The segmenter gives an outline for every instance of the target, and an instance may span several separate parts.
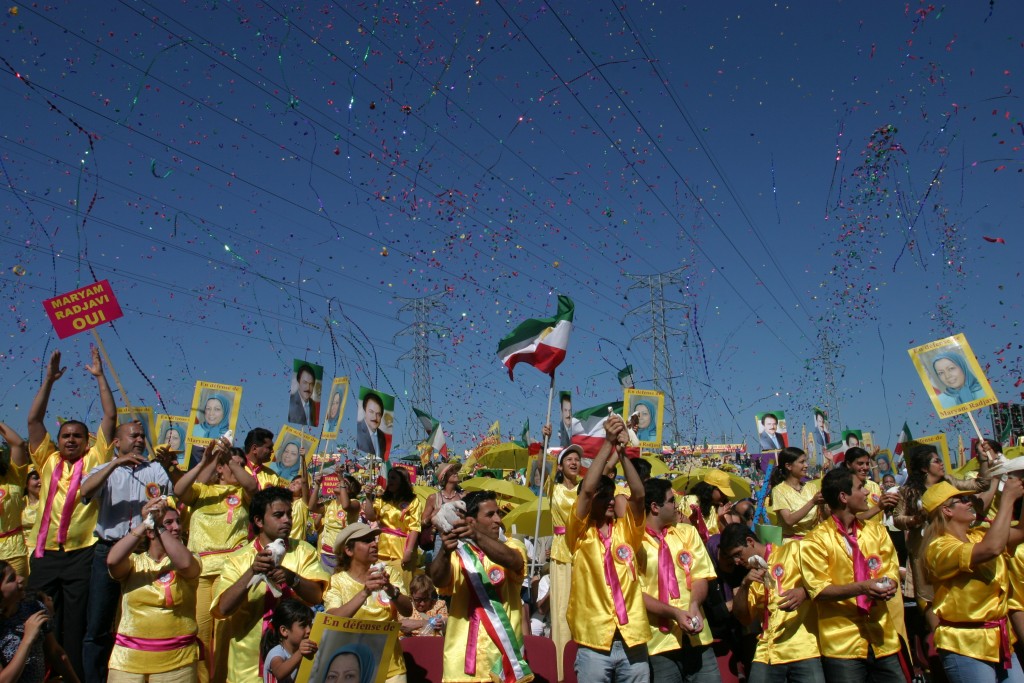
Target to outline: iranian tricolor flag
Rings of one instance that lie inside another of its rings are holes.
[[[913,438],[909,429],[909,425],[905,422],[897,439],[897,442],[893,450],[895,455],[902,455],[904,450],[904,444],[912,440]]]
[[[584,456],[581,460],[584,467],[589,468],[592,460],[598,453],[605,438],[604,421],[608,418],[610,413],[620,414],[623,407],[623,401],[618,401],[588,408],[576,413],[575,417],[580,421],[583,429],[582,433],[576,434],[571,437],[572,444],[581,446],[584,452]]]
[[[424,411],[418,409],[413,407],[414,412],[427,434],[427,438],[423,443],[431,449],[433,458],[441,457],[446,459],[448,453],[445,437],[439,421],[434,418]]]
[[[571,299],[559,294],[557,314],[552,318],[530,319],[521,324],[499,342],[497,354],[507,369],[512,380],[514,366],[521,362],[527,362],[545,374],[553,375],[556,368],[565,358],[574,315],[574,305]]]

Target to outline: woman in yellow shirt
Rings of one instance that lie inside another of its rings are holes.
[[[1024,673],[1011,647],[1007,618],[1008,582],[1006,547],[1024,542],[1024,529],[1010,527],[1016,502],[1024,495],[1024,488],[1019,478],[1011,477],[1004,484],[1000,507],[988,531],[971,528],[977,518],[976,504],[978,500],[973,490],[962,490],[944,481],[929,487],[921,498],[922,506],[930,521],[925,533],[924,567],[934,590],[933,610],[938,621],[933,640],[948,678],[953,683],[984,683],[1000,681],[1019,683],[1024,680]]]
[[[411,581],[412,572],[417,560],[417,542],[421,527],[422,505],[412,488],[408,472],[402,468],[394,467],[388,472],[386,489],[380,498],[368,498],[365,510],[367,519],[371,522],[378,522],[382,534],[379,540],[379,554],[380,560],[402,572],[405,585]]]
[[[0,461],[0,558],[12,566],[19,576],[29,576],[28,552],[23,531],[22,514],[24,503],[25,483],[28,470],[28,457],[24,439],[4,423],[0,422],[0,435],[8,443],[10,450],[10,461]]]
[[[41,487],[41,478],[35,470],[30,470],[26,478],[25,489],[25,500],[21,515],[22,524],[26,547],[35,547],[35,531],[38,514],[39,495]]]
[[[205,665],[200,669],[199,680],[203,682],[210,680],[212,670],[224,670],[228,646],[225,629],[221,629],[215,634],[211,606],[214,585],[229,554],[243,545],[248,537],[248,506],[250,497],[259,489],[256,480],[246,469],[244,452],[236,448],[230,449],[230,454],[217,455],[212,441],[204,453],[201,463],[186,472],[175,484],[175,496],[190,507],[188,546],[203,560],[203,573],[198,582],[196,607],[199,638],[206,652]]]
[[[309,510],[320,515],[322,527],[319,536],[320,562],[326,572],[333,573],[337,565],[336,551],[333,545],[338,534],[348,524],[357,521],[360,507],[357,498],[361,490],[361,484],[350,474],[341,475],[335,493],[335,498],[325,505],[320,501],[319,494],[323,480],[315,480],[310,495]]]
[[[196,589],[202,563],[181,542],[179,512],[162,498],[154,498],[142,508],[142,522],[110,549],[106,562],[110,575],[122,584],[121,616],[110,661],[108,683],[135,683],[140,680],[147,681],[155,674],[164,674],[163,679],[183,683],[195,682],[198,676],[199,648],[196,619]],[[143,540],[149,545],[144,552],[134,552]]]
[[[412,614],[412,604],[409,596],[402,593],[403,584],[401,571],[391,566],[378,564],[378,543],[381,533],[379,529],[371,529],[368,525],[357,522],[346,527],[339,533],[335,543],[338,560],[338,567],[331,580],[330,587],[324,596],[324,606],[327,613],[339,617],[375,621],[399,621],[399,616],[408,617]],[[386,655],[388,668],[386,683],[406,683],[406,670],[401,648],[396,639],[392,652]]]
[[[778,452],[776,466],[771,475],[770,486],[770,509],[775,512],[778,526],[782,528],[783,537],[787,539],[801,539],[819,523],[819,507],[824,501],[820,488],[820,480],[803,483],[808,467],[808,458],[804,451],[795,447],[788,447]]]

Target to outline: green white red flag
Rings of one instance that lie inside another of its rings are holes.
[[[908,424],[905,422],[898,437],[897,442],[893,450],[895,455],[900,455],[903,453],[905,444],[913,439]]]
[[[574,316],[574,305],[571,299],[559,294],[557,314],[551,318],[529,319],[521,324],[499,342],[498,355],[504,366],[508,368],[510,379],[513,379],[513,369],[519,362],[526,362],[542,372],[553,376],[555,369],[565,358]]]
[[[423,443],[431,449],[433,459],[441,458],[446,459],[448,454],[446,440],[440,422],[425,412],[413,407],[414,412],[427,434],[427,438]]]
[[[622,400],[610,403],[602,404],[579,411],[575,415],[582,425],[583,431],[570,437],[572,444],[581,446],[584,452],[583,463],[585,467],[589,467],[590,462],[598,453],[605,438],[604,422],[611,413],[621,414],[623,407]]]

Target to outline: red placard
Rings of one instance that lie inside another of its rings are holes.
[[[44,301],[44,307],[59,338],[63,339],[124,316],[107,280],[103,280]]]

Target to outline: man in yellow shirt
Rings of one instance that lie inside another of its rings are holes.
[[[268,487],[254,494],[249,511],[250,519],[258,531],[257,537],[233,553],[225,560],[220,577],[214,587],[213,612],[215,618],[227,621],[229,643],[227,683],[257,683],[262,682],[259,651],[261,635],[278,600],[268,590],[266,580],[260,580],[250,588],[248,583],[260,573],[281,590],[281,598],[294,597],[311,606],[320,603],[329,578],[320,565],[315,549],[306,542],[289,539],[292,523],[291,510],[292,496],[288,488]],[[284,540],[287,550],[279,564],[275,565],[269,547],[275,540]]]
[[[748,526],[741,524],[731,524],[722,531],[720,552],[737,566],[751,568],[734,594],[733,613],[744,625],[759,620],[762,626],[748,681],[755,683],[772,680],[825,683],[818,644],[816,610],[803,584],[803,572],[800,541],[790,541],[780,546],[762,544]],[[764,560],[764,566],[753,568],[760,561],[751,562],[752,557]]]
[[[885,602],[896,596],[899,588],[899,576],[894,547],[884,526],[873,522],[863,523],[856,516],[868,509],[867,491],[862,480],[849,469],[842,467],[826,473],[822,483],[822,495],[833,513],[801,541],[801,553],[806,587],[817,607],[819,635],[823,669],[829,683],[860,683],[865,680],[881,683],[906,683],[898,654],[900,647],[898,632],[902,625],[896,625]]]
[[[642,549],[645,519],[644,488],[629,458],[621,459],[630,494],[624,516],[616,519],[614,509],[615,481],[601,474],[613,449],[625,440],[625,425],[620,416],[612,414],[604,423],[606,437],[585,476],[565,533],[566,545],[574,557],[567,620],[574,639],[579,645],[575,666],[578,679],[587,682],[613,679],[621,683],[646,683],[650,678],[646,644],[651,634],[644,603],[637,556]]]
[[[899,501],[899,493],[884,493],[878,484],[870,479],[871,466],[873,461],[873,456],[866,450],[858,446],[849,448],[845,453],[843,465],[859,477],[864,483],[868,496],[868,510],[858,515],[859,520],[866,521],[873,518],[881,512],[890,512]]]
[[[273,446],[274,436],[271,431],[261,427],[257,427],[249,431],[245,438],[243,447],[245,452],[246,466],[252,476],[256,478],[259,490],[270,486],[288,488],[290,483],[278,475],[266,466],[273,454]]]
[[[720,675],[715,655],[710,647],[713,637],[704,616],[702,605],[708,593],[708,581],[717,578],[712,562],[694,526],[677,523],[675,496],[670,481],[662,479],[649,479],[645,484],[646,527],[642,550],[639,556],[643,579],[643,599],[650,622],[650,638],[648,645],[652,681],[663,683],[719,683]]]
[[[30,592],[43,591],[53,598],[58,628],[57,639],[65,648],[68,658],[78,677],[84,681],[82,646],[86,631],[89,590],[98,514],[97,502],[82,503],[80,487],[85,474],[93,468],[109,462],[112,456],[111,444],[116,422],[116,405],[105,377],[98,349],[92,348],[92,361],[85,369],[96,378],[103,415],[94,446],[90,449],[88,428],[83,422],[68,420],[60,426],[56,446],[51,440],[43,423],[53,384],[62,377],[66,369],[60,366],[61,354],[56,350],[49,360],[43,382],[28,412],[29,444],[34,467],[41,477],[37,539],[30,563],[31,571],[28,588]]]
[[[521,588],[526,569],[526,550],[522,542],[512,539],[500,540],[501,520],[494,491],[472,491],[463,499],[466,506],[465,518],[454,524],[451,532],[442,534],[442,549],[431,562],[429,573],[440,593],[452,596],[444,642],[443,678],[444,683],[492,681],[492,672],[502,683],[514,683],[532,678],[532,674],[523,657]]]

